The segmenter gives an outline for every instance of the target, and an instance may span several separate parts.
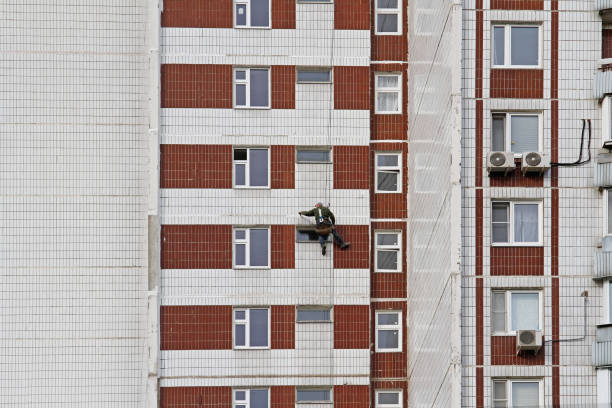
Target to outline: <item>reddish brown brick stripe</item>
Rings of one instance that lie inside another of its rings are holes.
[[[543,346],[538,353],[534,355],[532,351],[521,352],[521,354],[517,355],[516,348],[516,336],[491,336],[491,365],[544,365],[545,361],[545,351]]]
[[[334,99],[334,109],[359,110],[370,110],[370,67],[344,66],[336,66],[333,73]]]
[[[543,69],[491,69],[490,94],[491,98],[524,98],[539,99],[543,98]]]
[[[369,335],[369,305],[336,305],[334,308],[334,349],[369,349],[370,344]]]
[[[544,247],[490,247],[490,273],[494,276],[544,276]]]
[[[493,9],[516,10],[544,10],[544,0],[491,0],[491,4],[490,8]]]
[[[223,350],[232,348],[232,306],[161,306],[160,311],[160,349],[165,350]]]

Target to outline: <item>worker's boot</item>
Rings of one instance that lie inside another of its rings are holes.
[[[340,247],[341,249],[345,249],[349,247],[351,244],[350,242],[347,242],[343,243]]]
[[[322,246],[322,247],[321,251],[323,256],[327,255],[326,254],[326,246]]]

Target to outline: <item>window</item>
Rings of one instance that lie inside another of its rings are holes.
[[[375,22],[377,35],[397,35],[402,33],[401,20],[401,6],[402,0],[376,0],[376,20]]]
[[[493,67],[536,67],[540,65],[540,26],[516,25],[493,25]]]
[[[376,91],[375,110],[376,114],[402,114],[402,100],[401,89],[402,83],[400,74],[375,74],[376,86]]]
[[[233,390],[233,408],[269,408],[269,393],[268,389],[243,389],[239,390]]]
[[[492,113],[491,148],[492,151],[505,151],[512,152],[519,155],[525,152],[541,151],[540,134],[541,136],[541,122],[539,114],[519,113]]]
[[[269,68],[234,68],[234,108],[269,108],[270,83],[269,78]]]
[[[600,324],[612,324],[612,283],[609,279],[603,282],[603,299],[602,297],[603,308],[602,319]]]
[[[517,330],[542,330],[542,296],[541,291],[517,290],[500,291],[496,290],[492,292],[491,307],[491,333],[499,335],[515,335]]]
[[[331,310],[327,308],[302,308],[297,310],[297,322],[303,323],[306,322],[331,322]]]
[[[612,190],[606,189],[603,196],[604,198],[604,232],[604,236],[608,235],[612,235]]]
[[[297,68],[297,83],[331,83],[331,68]]]
[[[376,272],[402,272],[401,244],[401,232],[391,232],[377,231],[375,234],[375,258]]]
[[[235,0],[235,17],[234,19],[236,28],[252,27],[253,28],[270,28],[270,0]]]
[[[381,352],[402,352],[402,313],[399,311],[377,311],[375,316],[376,318],[376,351]]]
[[[492,201],[491,218],[492,222],[491,229],[491,239],[492,245],[505,246],[537,246],[542,245],[542,202],[514,202]]]
[[[331,389],[326,388],[324,389],[296,389],[296,403],[307,403],[311,402],[318,403],[332,403],[331,394]]]
[[[234,188],[269,188],[269,154],[267,148],[235,148],[233,151],[233,167],[234,171],[233,178],[233,182]]]
[[[270,343],[269,316],[269,310],[264,308],[253,308],[249,309],[234,309],[234,348],[268,348]]]
[[[602,142],[608,141],[612,140],[612,96],[605,96],[602,102],[601,109],[602,109],[601,122]]]
[[[330,151],[331,150],[327,149],[298,148],[296,155],[296,161],[299,163],[330,163]]]
[[[596,369],[597,377],[597,407],[608,407],[612,406],[612,369]]]
[[[544,406],[543,401],[542,385],[540,380],[524,379],[493,379],[493,407],[527,407],[532,408]]]
[[[375,408],[403,408],[402,392],[401,390],[377,390],[375,393]]]
[[[237,228],[233,230],[234,238],[234,268],[267,268],[270,264],[270,244],[269,240],[270,236],[268,228]]]
[[[402,191],[401,186],[401,153],[388,153],[376,153],[375,157],[376,163],[376,170],[375,174],[376,190],[377,193],[398,193]]]

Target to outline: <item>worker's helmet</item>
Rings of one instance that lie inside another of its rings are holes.
[[[317,202],[315,205],[316,208],[323,206],[324,205],[320,202]]]

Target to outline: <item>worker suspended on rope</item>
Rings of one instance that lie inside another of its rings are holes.
[[[323,206],[321,202],[318,202],[312,210],[306,211],[300,211],[299,214],[304,216],[315,217],[317,227],[315,231],[319,234],[319,239],[322,249],[322,255],[326,255],[326,242],[329,234],[331,232],[336,242],[340,247],[341,249],[345,249],[350,246],[350,242],[345,243],[335,228],[335,216],[327,207]]]

